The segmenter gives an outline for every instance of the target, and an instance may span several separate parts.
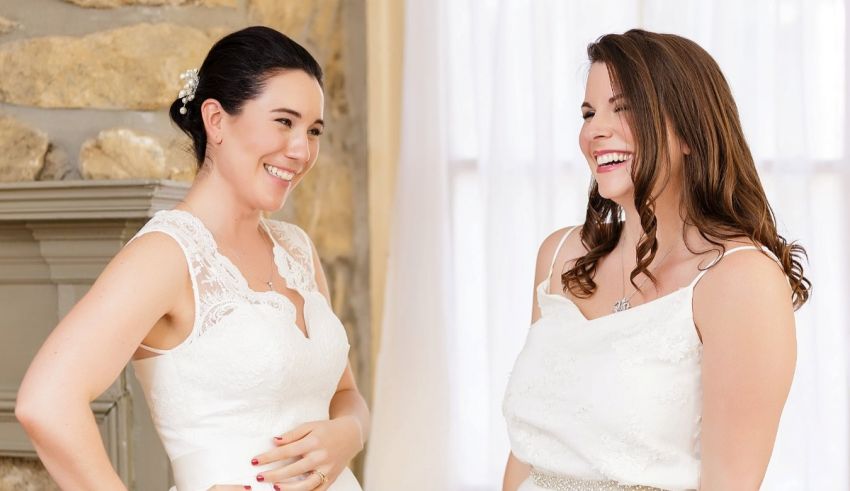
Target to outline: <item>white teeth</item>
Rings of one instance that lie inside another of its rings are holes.
[[[291,172],[284,170],[278,168],[264,163],[264,167],[268,173],[276,177],[286,181],[290,181],[294,178],[295,174]]]
[[[612,162],[619,161],[624,161],[631,157],[631,154],[627,153],[622,153],[615,152],[611,153],[606,153],[598,156],[596,160],[598,165],[603,165],[608,164]]]

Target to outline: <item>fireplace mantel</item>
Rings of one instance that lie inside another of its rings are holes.
[[[87,291],[108,262],[153,214],[160,210],[173,208],[188,191],[188,183],[156,180],[123,180],[119,181],[61,181],[0,184],[0,456],[37,458],[34,450],[14,416],[15,398],[22,377],[35,352],[55,325]],[[168,489],[168,463],[150,423],[145,404],[134,378],[125,370],[114,384],[91,405],[113,465],[130,489]]]

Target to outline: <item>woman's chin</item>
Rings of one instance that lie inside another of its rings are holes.
[[[619,204],[629,201],[633,195],[633,187],[630,185],[621,185],[617,186],[605,185],[597,181],[597,188],[599,193],[603,198],[617,202]]]
[[[257,203],[257,207],[264,212],[271,213],[277,212],[282,209],[286,202],[289,193],[286,193],[282,195],[272,196],[268,196],[264,199]]]
[[[269,213],[274,213],[280,211],[284,206],[286,201],[285,199],[278,202],[271,204],[266,208],[263,210]]]

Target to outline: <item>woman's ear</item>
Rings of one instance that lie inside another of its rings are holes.
[[[205,99],[201,107],[201,113],[207,135],[208,141],[218,144],[222,143],[223,137],[222,122],[225,112],[218,100],[210,99]]]

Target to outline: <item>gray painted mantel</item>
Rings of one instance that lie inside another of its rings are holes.
[[[56,324],[86,292],[108,262],[156,211],[173,208],[188,190],[188,184],[169,181],[145,180],[118,181],[65,181],[0,184],[0,457],[38,458],[35,451],[14,416],[15,400],[20,381],[37,349]],[[167,490],[170,484],[169,463],[152,426],[141,390],[127,367],[109,389],[92,403],[92,408],[112,463],[130,489],[146,490]]]

